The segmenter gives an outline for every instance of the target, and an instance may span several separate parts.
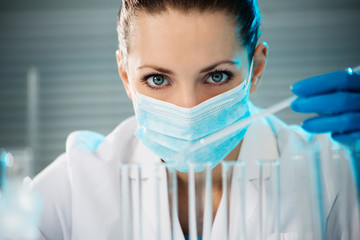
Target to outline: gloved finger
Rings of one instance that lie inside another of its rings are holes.
[[[360,111],[360,93],[340,92],[335,93],[327,94],[309,97],[299,97],[294,101],[293,101],[291,105],[291,109],[297,112],[308,113],[317,113],[321,114],[328,113],[337,113],[355,111]]]
[[[335,133],[344,133],[349,132],[356,131],[360,130],[360,113],[346,113],[338,115],[323,116],[312,118],[305,120],[302,124],[302,128],[309,132],[318,133],[332,132]]]
[[[342,133],[334,133],[331,135],[333,139],[341,143],[346,145],[350,145],[359,140],[360,138],[360,131],[354,131],[356,132]]]
[[[360,76],[359,72],[350,73],[347,71],[337,71],[335,72],[329,73],[321,75],[308,78],[298,82],[291,86],[291,89],[294,94],[300,96],[311,96],[319,94],[328,93],[339,91],[345,91],[360,92]]]

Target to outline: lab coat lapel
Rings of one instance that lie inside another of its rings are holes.
[[[276,135],[266,119],[262,119],[251,124],[248,129],[243,141],[240,153],[239,152],[238,161],[242,160],[246,161],[246,165],[245,170],[246,174],[245,179],[246,179],[245,186],[245,216],[247,232],[247,237],[251,236],[253,232],[257,231],[256,226],[251,220],[255,217],[259,197],[258,192],[259,174],[258,161],[274,160],[279,159],[279,155],[277,143]],[[226,213],[225,198],[222,198],[214,221],[212,232],[212,239],[221,239],[225,236],[226,230],[223,224],[227,215]],[[235,204],[232,204],[230,218],[239,220],[240,216],[236,215],[240,213],[240,204],[235,203],[240,199],[240,194],[235,194],[231,196],[231,202]],[[238,230],[240,226],[238,226],[238,221],[230,221],[229,229],[230,239],[241,239],[241,234]],[[258,111],[258,110],[251,106],[252,115]],[[271,173],[265,172],[265,178]]]
[[[240,199],[241,198],[240,191],[236,191],[232,186],[232,194],[230,200],[230,212],[226,208],[225,197],[222,197],[219,207],[214,220],[212,232],[212,239],[223,239],[228,233],[229,239],[241,239],[242,231],[244,231],[243,227],[247,226],[254,214],[257,204],[258,200],[257,196],[258,192],[254,185],[252,181],[248,181],[245,185],[246,191],[245,200],[246,204],[245,209],[245,222],[242,224],[241,208]],[[228,216],[229,222],[229,227],[228,230],[224,224]]]
[[[143,236],[147,239],[151,240],[171,239],[171,226],[168,196],[168,191],[166,178],[167,178],[165,169],[163,168],[158,169],[159,171],[157,176],[155,167],[157,163],[161,163],[160,159],[139,141],[133,156],[132,161],[141,163],[143,166],[142,170],[143,184],[143,198],[144,220],[144,232]],[[178,240],[185,240],[178,219],[175,223],[175,228],[177,229],[175,239]],[[160,232],[161,236],[157,236],[157,218],[160,223]],[[157,191],[156,186],[156,181],[159,181],[159,189],[158,187],[159,197],[155,196]]]

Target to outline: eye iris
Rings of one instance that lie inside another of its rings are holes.
[[[162,85],[164,82],[164,78],[161,76],[154,76],[153,79],[154,84],[157,85]]]
[[[214,73],[212,76],[212,80],[215,82],[220,82],[222,79],[222,74],[220,73]]]

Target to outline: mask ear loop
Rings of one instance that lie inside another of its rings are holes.
[[[249,70],[249,74],[247,80],[246,79],[247,83],[246,81],[245,91],[248,91],[251,81],[253,70],[254,61],[252,57],[250,68]]]
[[[137,92],[131,84],[129,82],[129,90],[131,94],[132,99],[130,100],[134,101],[134,99],[137,104],[139,97],[138,99],[138,94]]]
[[[135,100],[135,105],[133,107],[135,115],[136,118],[137,112],[137,105],[139,104],[138,100],[139,102],[139,98],[138,95],[136,91],[131,85],[130,83],[129,90],[131,94],[132,98],[131,100],[134,102]],[[137,129],[140,129],[142,127],[137,121]]]

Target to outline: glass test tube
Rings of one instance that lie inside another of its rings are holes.
[[[144,239],[143,226],[143,212],[142,201],[151,201],[154,211],[154,222],[155,230],[153,239],[178,239],[181,234],[179,226],[178,177],[177,172],[167,165],[163,164],[157,164],[145,167],[151,168],[152,178],[154,181],[152,185],[154,194],[152,199],[143,200],[142,171],[141,165],[127,164],[122,164],[120,170],[120,175],[121,227],[121,235],[120,239]],[[189,236],[191,240],[197,240],[199,236],[204,240],[211,240],[213,224],[213,179],[212,170],[209,164],[190,164],[188,176],[188,210]],[[226,161],[221,165],[222,169],[221,196],[221,200],[224,204],[224,212],[226,215],[226,222],[221,226],[226,229],[224,239],[246,239],[245,204],[245,162]],[[164,180],[166,180],[167,197],[170,223],[169,225],[170,235],[166,235],[167,227],[164,222],[168,221],[162,217],[167,216],[166,209],[166,204],[162,196],[164,188]]]
[[[156,239],[161,239],[161,217],[160,198],[160,170],[161,166],[160,164],[156,164],[155,167],[155,200],[156,218]]]
[[[138,228],[134,233],[135,239],[143,240],[142,222],[143,218],[142,199],[142,184],[141,167],[139,166],[134,166],[133,169],[135,177],[134,182],[135,184],[134,189],[139,197],[135,199],[135,203],[137,206],[138,211],[134,213],[134,225],[139,227]]]
[[[167,175],[167,165],[163,163],[159,163],[154,165],[155,169],[154,171],[155,173],[154,185],[155,189],[155,197],[154,202],[155,200],[156,224],[156,234],[155,239],[162,240],[166,240],[171,238],[171,234],[175,236],[176,231],[172,233],[171,230],[172,226],[176,226],[174,222],[172,222],[172,218],[176,218],[177,214],[175,209],[175,216],[171,216],[171,211],[169,203],[169,195],[166,196],[165,192],[171,183],[170,179]],[[176,188],[176,192],[173,192],[173,194],[177,194],[177,186]],[[172,207],[176,208],[177,203]]]
[[[333,174],[335,184],[336,184],[337,195],[333,209],[334,208],[338,216],[339,220],[339,224],[335,225],[337,229],[330,229],[328,231],[328,235],[334,235],[334,233],[330,233],[331,230],[337,234],[339,239],[346,240],[350,240],[357,239],[359,234],[359,229],[355,227],[359,225],[360,221],[359,210],[359,205],[357,200],[358,194],[356,190],[356,186],[355,177],[353,171],[353,156],[345,148],[339,147],[340,148],[333,149],[329,160],[333,162],[335,171]]]
[[[125,240],[126,239],[132,239],[132,209],[131,190],[130,181],[129,170],[130,166],[125,164],[120,167],[120,181],[121,185],[120,189],[121,201],[121,218],[122,216],[121,223],[121,239]]]
[[[188,188],[189,224],[189,234],[190,240],[197,240],[199,236],[202,236],[202,239],[206,240],[211,239],[212,221],[212,172],[209,162],[208,164],[198,163],[189,163]]]
[[[292,156],[290,160],[291,164],[291,172],[294,173],[294,184],[289,186],[294,190],[294,195],[296,207],[295,213],[299,223],[298,233],[299,239],[320,240],[325,238],[325,227],[324,204],[323,191],[322,172],[322,168],[319,155],[319,147],[316,143],[312,143],[301,148],[300,153]]]
[[[171,240],[175,240],[179,233],[178,234],[178,229],[176,226],[179,217],[178,214],[178,190],[177,173],[175,169],[168,165],[167,170],[167,174],[168,186],[167,184],[168,189],[168,193],[170,210],[171,226]]]
[[[203,238],[205,240],[211,240],[211,236],[213,217],[213,211],[212,190],[212,171],[210,165],[211,164],[207,164],[205,170],[205,204],[204,217]]]
[[[120,208],[121,214],[121,234],[120,239],[124,239],[133,240],[131,239],[141,240],[143,239],[142,224],[143,215],[142,202],[142,191],[141,170],[141,166],[134,164],[122,164],[120,167],[120,198],[121,204]]]
[[[266,161],[258,161],[259,179],[259,200],[258,198],[259,206],[259,231],[258,235],[260,240],[264,240],[273,235],[272,239],[280,240],[280,160],[268,160]]]
[[[246,239],[246,225],[245,202],[245,161],[222,161],[222,200],[224,204],[225,212],[225,223],[224,221],[225,234],[224,239]]]
[[[360,139],[357,139],[350,148],[351,156],[349,163],[350,171],[353,181],[355,184],[355,188],[356,190],[354,192],[356,196],[357,201],[356,206],[357,204],[357,215],[356,220],[359,220],[360,216]],[[357,68],[359,72],[359,66]],[[357,230],[360,232],[360,229]],[[360,222],[358,225],[360,226]]]

